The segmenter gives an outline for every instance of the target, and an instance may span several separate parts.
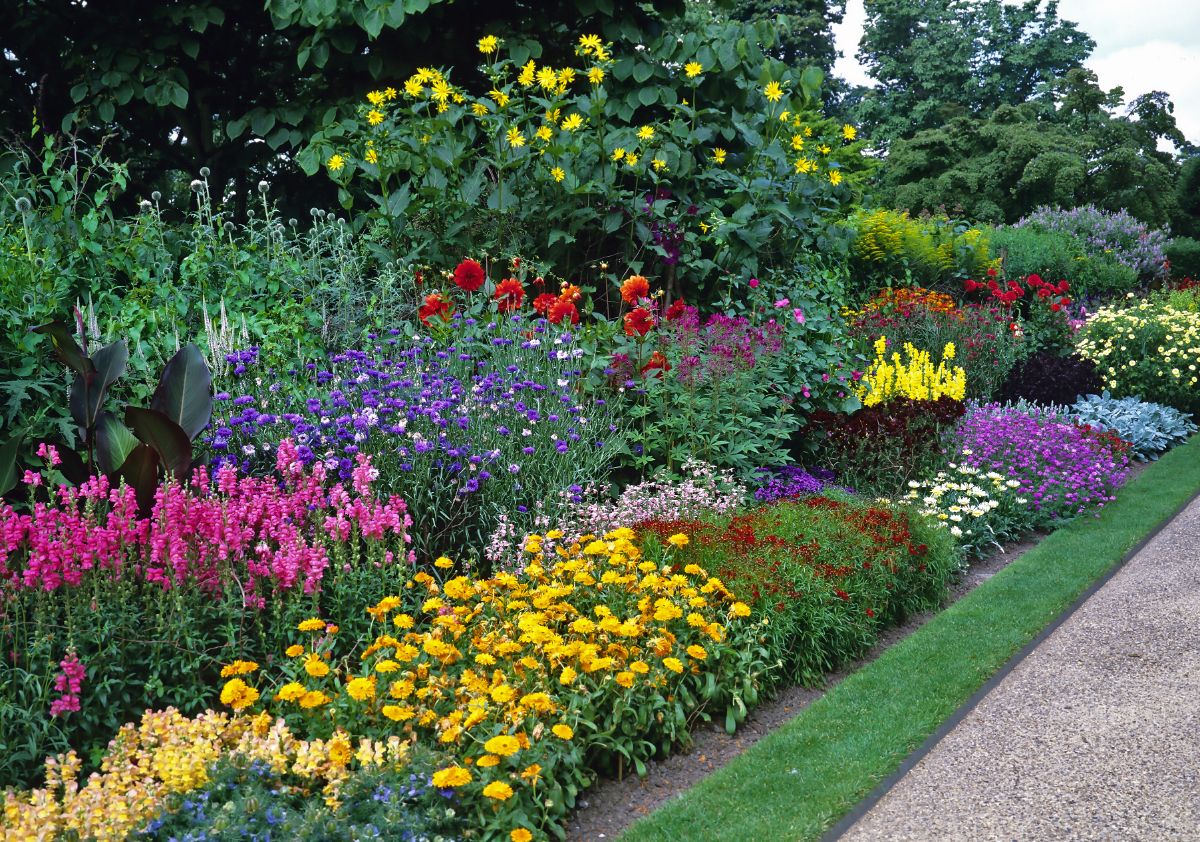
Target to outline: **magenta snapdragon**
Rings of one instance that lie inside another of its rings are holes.
[[[106,477],[94,476],[78,487],[59,487],[53,503],[37,502],[30,513],[17,513],[9,504],[0,508],[0,587],[51,590],[80,585],[88,576],[135,577],[168,590],[185,585],[216,591],[233,581],[242,589],[246,605],[263,608],[268,593],[300,587],[306,594],[317,591],[334,554],[339,559],[363,557],[378,564],[396,560],[388,544],[406,545],[411,521],[404,501],[393,495],[385,500],[373,495],[372,484],[378,475],[367,456],[359,453],[349,487],[338,481],[331,485],[323,462],[305,468],[292,441],[279,444],[275,458],[278,477],[259,478],[240,475],[233,465],[222,466],[213,476],[200,467],[187,484],[164,483],[158,490],[150,517],[140,518],[133,490],[126,485],[112,486]]]
[[[80,696],[84,679],[86,675],[86,668],[73,650],[67,654],[59,663],[61,673],[55,678],[54,689],[59,695],[51,704],[49,712],[52,717],[57,717],[69,712],[78,712],[80,708]]]

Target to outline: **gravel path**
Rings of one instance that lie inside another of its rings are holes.
[[[936,840],[1200,840],[1200,502],[1196,500],[1027,657],[863,817],[840,838],[845,842]]]

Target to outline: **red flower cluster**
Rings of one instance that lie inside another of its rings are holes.
[[[500,282],[497,286],[493,296],[498,303],[499,312],[506,312],[520,308],[525,296],[524,286],[515,278],[509,278]]]
[[[1030,299],[1049,300],[1049,309],[1053,312],[1057,312],[1069,305],[1072,301],[1065,294],[1069,289],[1069,284],[1065,279],[1056,284],[1045,281],[1037,274],[1031,274],[1025,278],[1023,283],[1019,280],[1009,280],[1006,285],[997,280],[995,270],[988,270],[989,281],[979,282],[969,279],[963,283],[966,293],[987,290],[992,297],[1004,305],[1013,305],[1028,294]]]
[[[453,315],[453,306],[451,302],[443,297],[440,292],[435,292],[426,296],[423,304],[418,310],[418,315],[422,323],[426,325],[430,325],[430,319],[436,316],[440,317],[445,321],[449,321]]]

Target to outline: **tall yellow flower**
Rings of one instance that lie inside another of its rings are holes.
[[[583,119],[581,115],[577,113],[573,113],[569,115],[562,121],[561,128],[566,131],[574,131],[580,128],[583,124]]]
[[[777,102],[784,96],[784,91],[781,85],[775,81],[768,83],[763,92],[766,99],[770,102]]]
[[[518,148],[523,147],[526,143],[526,138],[517,126],[512,126],[507,132],[507,141],[512,148]]]
[[[462,786],[470,782],[472,778],[470,771],[458,766],[453,766],[439,770],[432,775],[432,785],[437,788],[452,788]]]
[[[599,36],[592,34],[580,35],[579,44],[580,48],[586,55],[602,49],[602,43]]]
[[[842,128],[842,134],[844,139],[848,141],[852,141],[856,139],[856,128],[846,123]]]
[[[648,141],[653,139],[655,135],[655,129],[651,126],[646,125],[639,128],[637,134],[638,138],[644,141]]]
[[[501,801],[511,798],[514,793],[513,789],[509,784],[499,781],[493,781],[484,788],[482,794],[486,797],[496,800]]]
[[[497,51],[499,44],[499,39],[493,35],[487,35],[480,39],[477,44],[479,51],[484,54],[488,55]]]
[[[598,85],[603,81],[605,74],[603,69],[599,67],[593,67],[588,72],[588,81],[593,85]]]
[[[712,159],[716,164],[721,165],[725,162],[727,154],[726,149],[718,147],[712,151]]]
[[[371,109],[367,115],[367,121],[372,126],[376,126],[383,122],[384,118],[383,113],[375,109]]]
[[[332,172],[337,172],[343,169],[346,160],[339,154],[334,154],[328,159],[327,164],[328,169]]]
[[[829,172],[829,179],[831,183],[836,186],[841,183],[842,179],[842,175],[840,171],[835,169]]]
[[[220,695],[220,699],[222,703],[231,707],[236,711],[242,710],[257,701],[259,697],[258,691],[248,685],[241,678],[233,678],[224,685]]]
[[[549,171],[553,179],[557,182],[562,182],[565,178],[565,171],[560,167],[556,166]]]
[[[687,78],[694,78],[703,72],[703,66],[698,62],[692,61],[694,62],[688,62],[684,67],[685,74]]]

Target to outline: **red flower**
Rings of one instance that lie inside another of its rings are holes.
[[[648,280],[644,277],[640,275],[633,275],[621,284],[621,297],[626,303],[635,304],[642,299],[648,297],[649,293],[649,287]]]
[[[454,270],[454,283],[461,289],[467,292],[473,292],[477,290],[483,285],[485,278],[483,267],[475,260],[469,258],[462,261]]]
[[[988,278],[993,278],[997,277],[997,270],[993,268],[990,268],[985,271]]]
[[[578,324],[580,317],[578,311],[574,302],[566,298],[558,298],[553,302],[548,311],[547,316],[550,322],[557,325],[566,319],[572,324]]]
[[[984,285],[971,279],[968,279],[964,281],[965,291],[969,293],[974,292],[983,287]]]
[[[1031,274],[1026,278],[1026,282],[1031,286],[1040,286],[1044,283],[1042,279],[1039,275],[1035,274]]]
[[[514,278],[509,278],[498,283],[493,297],[498,303],[500,313],[514,310],[520,307],[525,297],[525,291],[520,281]]]
[[[658,370],[662,372],[669,372],[671,369],[671,365],[665,356],[660,351],[655,351],[651,356],[649,360],[641,369],[641,373],[644,375],[653,370]]]
[[[1068,280],[1061,280],[1057,286],[1056,290],[1060,293],[1064,293],[1068,291],[1070,287]]]
[[[559,300],[557,296],[549,293],[542,293],[533,300],[533,307],[536,312],[542,315],[546,315],[549,311],[553,304]]]
[[[678,299],[667,308],[664,315],[666,321],[673,321],[682,317],[686,309],[686,305],[683,299]]]
[[[868,608],[865,613],[868,618],[874,618],[875,614],[875,613],[872,609]]]
[[[419,308],[418,313],[420,320],[428,326],[431,317],[440,316],[445,322],[450,320],[452,313],[452,304],[443,298],[441,293],[435,292],[426,296],[424,304]]]
[[[624,316],[624,327],[626,336],[643,336],[653,328],[655,323],[652,315],[649,310],[639,306]]]

